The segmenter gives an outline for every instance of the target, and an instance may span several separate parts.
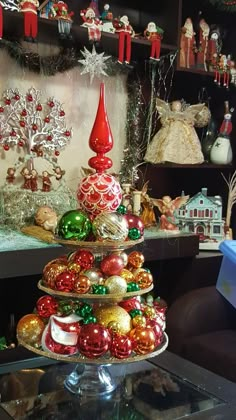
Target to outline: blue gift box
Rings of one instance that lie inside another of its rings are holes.
[[[219,249],[223,254],[223,258],[216,285],[216,289],[236,308],[236,240],[225,240],[220,244]]]

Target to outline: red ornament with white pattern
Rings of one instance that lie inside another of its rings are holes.
[[[112,160],[105,156],[113,147],[113,138],[108,119],[105,105],[104,86],[102,82],[100,90],[100,98],[96,117],[89,141],[89,146],[97,155],[89,159],[89,166],[95,169],[96,173],[91,174],[83,178],[78,188],[77,197],[82,208],[93,216],[105,211],[113,212],[119,207],[122,197],[122,192],[119,182],[111,175],[104,172],[112,167]]]

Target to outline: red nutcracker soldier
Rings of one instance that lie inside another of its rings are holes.
[[[130,63],[131,55],[131,36],[134,35],[134,31],[131,25],[130,25],[128,17],[125,15],[118,20],[114,20],[113,24],[115,28],[116,32],[119,36],[119,48],[118,63],[123,64],[124,60],[125,46],[126,43],[126,58],[125,63],[128,64]]]
[[[24,37],[25,41],[32,42],[36,42],[37,40],[38,29],[38,25],[37,8],[39,7],[39,3],[38,0],[22,0],[20,3],[20,11],[25,14],[24,15]]]
[[[193,26],[191,18],[187,18],[181,30],[180,49],[180,66],[182,67],[189,68],[194,67],[195,63],[195,50],[196,48],[195,33],[193,29]]]
[[[161,39],[162,41],[164,31],[153,22],[149,22],[144,32],[144,36],[151,42],[151,48],[150,59],[152,60],[159,61],[160,59]]]
[[[82,18],[84,22],[84,23],[80,26],[88,28],[88,33],[89,41],[98,45],[100,41],[101,37],[102,23],[102,21],[96,17],[94,10],[91,8],[86,9],[88,10],[81,10],[80,15]]]

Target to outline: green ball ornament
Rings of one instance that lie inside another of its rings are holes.
[[[85,324],[96,323],[97,321],[96,317],[92,315],[89,316],[85,318],[84,317],[83,323]]]
[[[91,221],[87,215],[83,211],[79,210],[72,210],[65,213],[61,218],[59,222],[57,231],[59,236],[64,239],[74,239],[80,241],[85,240],[89,235],[91,231],[92,227]]]
[[[59,305],[58,310],[61,314],[65,316],[70,315],[73,311],[73,307],[71,303],[65,302],[61,302]]]
[[[130,228],[132,229],[129,229],[128,235],[129,239],[133,240],[137,240],[141,238],[141,233],[139,229],[135,228]]]
[[[132,292],[139,291],[140,289],[139,285],[138,284],[134,282],[131,282],[127,284],[127,292]]]
[[[134,318],[139,315],[143,315],[143,314],[142,310],[138,309],[134,309],[130,311],[129,314],[131,317],[132,318]]]
[[[106,286],[102,285],[94,285],[93,284],[92,289],[93,294],[103,295],[108,294],[108,288]]]
[[[79,311],[79,315],[83,317],[84,318],[86,318],[89,314],[90,316],[93,310],[91,305],[86,303],[84,305],[80,307]]]
[[[124,205],[120,205],[116,210],[117,213],[125,215],[123,214],[127,214],[127,209]]]

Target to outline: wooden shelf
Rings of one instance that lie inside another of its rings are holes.
[[[182,164],[168,163],[152,164],[147,162],[146,165],[153,166],[154,168],[165,169],[205,169],[224,170],[233,170],[234,168],[233,164],[221,165],[213,164],[205,162],[201,164]]]
[[[187,68],[181,67],[178,65],[176,69],[176,71],[186,72],[194,74],[202,75],[203,76],[214,77],[214,72],[206,71],[202,69],[194,68]]]
[[[77,24],[72,24],[71,32],[73,39],[72,41],[64,40],[59,40],[57,21],[40,18],[38,20],[38,42],[57,46],[61,46],[70,48],[74,46],[78,48],[88,47],[91,48],[88,38],[88,33],[87,29]],[[23,31],[24,23],[24,18],[22,13],[14,12],[4,11],[4,29],[3,38],[7,40],[19,41],[23,40],[24,30]],[[148,59],[150,52],[150,42],[146,39],[136,37],[138,38],[132,38],[132,59],[138,60],[143,59]],[[108,54],[117,57],[118,55],[118,35],[102,32],[100,49],[104,50]],[[164,53],[177,50],[177,44],[162,43],[162,53]],[[35,44],[28,43],[29,49],[34,48],[35,50]]]

